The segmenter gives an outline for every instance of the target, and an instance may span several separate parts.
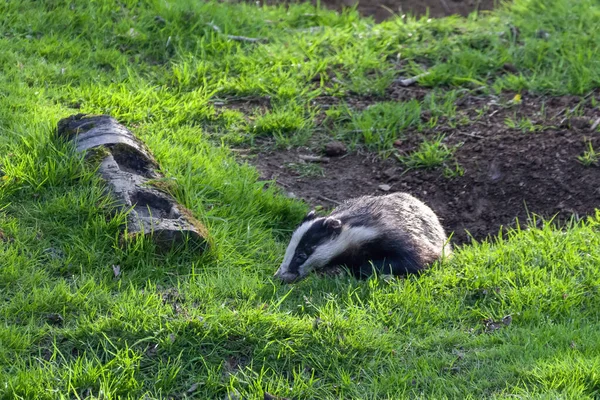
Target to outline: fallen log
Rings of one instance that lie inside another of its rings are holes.
[[[108,115],[89,116],[82,114],[77,114],[59,121],[57,132],[58,136],[74,143],[78,152],[85,152],[86,159],[99,163],[98,172],[106,183],[110,193],[115,199],[122,210],[128,210],[125,238],[133,238],[139,235],[149,236],[161,251],[173,249],[184,243],[203,252],[209,244],[208,233],[204,225],[193,216],[191,212],[177,202],[171,195],[160,189],[159,182],[164,182],[164,177],[158,170],[158,164],[147,147],[126,128]]]

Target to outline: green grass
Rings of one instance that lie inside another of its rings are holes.
[[[359,113],[350,114],[351,121],[349,125],[351,129],[347,134],[353,144],[364,143],[367,148],[376,151],[383,151],[392,147],[394,141],[400,136],[399,133],[412,126],[415,126],[420,120],[421,108],[418,101],[414,100],[407,102],[380,102]]]
[[[398,156],[399,161],[403,163],[410,168],[421,168],[430,169],[445,165],[452,158],[455,148],[449,148],[446,144],[442,143],[444,139],[444,135],[441,135],[431,141],[425,140],[421,143],[418,149],[404,156]]]
[[[454,258],[418,279],[395,280],[309,279],[290,287],[271,281],[292,229],[307,209],[261,182],[255,169],[237,163],[226,146],[271,135],[282,145],[302,143],[314,133],[313,116],[320,111],[317,96],[369,95],[377,98],[396,75],[413,76],[425,66],[431,71],[421,84],[458,90],[484,86],[490,91],[523,89],[552,93],[584,93],[597,86],[600,8],[594,1],[516,1],[512,8],[463,20],[392,20],[378,26],[350,11],[341,15],[298,4],[288,9],[185,1],[51,1],[2,2],[0,11],[0,398],[221,398],[236,393],[247,399],[262,399],[264,391],[289,398],[597,398],[600,394],[600,213],[561,232],[551,227],[513,232],[493,243],[481,243],[458,249]],[[216,247],[202,257],[189,252],[156,255],[151,244],[140,239],[121,248],[118,237],[125,215],[110,218],[115,208],[92,169],[69,145],[53,139],[58,119],[79,112],[112,114],[147,143],[173,185],[174,196],[208,226]],[[430,120],[413,122],[415,130],[452,111],[452,102],[439,93],[421,103],[381,104],[361,112],[330,112],[338,123],[369,128],[380,123],[385,132],[364,134],[356,143],[381,151],[422,110],[430,110]],[[499,320],[511,314],[512,324],[486,334],[482,320]],[[228,41],[227,34],[269,39],[267,44]],[[518,67],[519,75],[498,74],[507,61]],[[548,41],[535,37],[538,28],[549,32]],[[519,27],[520,37],[512,37],[510,25]],[[241,100],[248,109],[238,110],[233,105]],[[119,265],[122,274],[115,279],[113,265]],[[218,24],[222,32],[215,32],[208,24]]]
[[[583,154],[577,157],[578,161],[585,166],[590,166],[597,165],[600,160],[600,155],[593,147],[591,142],[588,142],[587,150],[585,150]]]
[[[508,128],[512,129],[519,130],[524,133],[530,133],[542,130],[544,127],[538,124],[536,124],[529,119],[524,117],[518,118],[507,117],[505,120],[505,124]]]
[[[301,177],[315,177],[319,176],[321,177],[325,176],[325,174],[322,166],[312,163],[301,162],[297,163],[286,163],[287,168],[293,171]]]

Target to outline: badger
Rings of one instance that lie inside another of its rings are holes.
[[[347,200],[334,209],[328,217],[319,217],[314,210],[309,212],[294,232],[285,253],[284,259],[274,276],[285,283],[293,283],[305,278],[313,271],[325,272],[344,265],[358,279],[366,278],[375,271],[380,274],[395,275],[418,274],[434,262],[451,255],[452,250],[445,232],[436,215],[428,206],[408,193],[398,192],[380,196],[364,196]]]

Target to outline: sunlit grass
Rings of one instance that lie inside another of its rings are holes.
[[[322,111],[315,99],[326,94],[339,97],[341,106],[326,111],[333,134],[353,144],[385,153],[407,129],[435,128],[437,118],[454,118],[454,102],[461,90],[486,85],[486,90],[521,89],[581,95],[598,85],[598,5],[591,1],[516,1],[510,10],[466,20],[393,20],[377,25],[351,11],[341,15],[304,5],[277,8],[184,1],[53,1],[2,2],[0,9],[0,320],[0,398],[224,398],[228,394],[250,399],[263,398],[265,392],[288,398],[333,399],[362,398],[595,398],[599,396],[600,312],[600,214],[563,232],[544,224],[538,229],[512,232],[496,241],[457,249],[455,258],[418,278],[393,281],[311,278],[291,287],[271,281],[291,231],[307,209],[258,179],[257,171],[236,161],[227,146],[271,136],[283,147],[307,142],[316,131],[315,116]],[[139,240],[122,247],[118,236],[126,216],[116,212],[93,168],[66,143],[57,142],[53,132],[59,119],[77,113],[109,113],[135,132],[150,147],[172,185],[172,193],[208,227],[215,244],[211,252],[156,254],[149,242]],[[425,66],[431,72],[420,84],[455,88],[431,92],[423,101],[391,102],[384,97],[385,89],[395,77],[419,74]],[[345,96],[359,93],[381,100],[374,107],[359,111],[343,106]],[[499,321],[510,314],[513,323],[487,333],[484,320]],[[267,39],[266,43],[236,42],[228,34]],[[497,74],[507,61],[518,67],[519,74]],[[547,41],[535,34],[539,28],[550,33]],[[513,37],[510,24],[519,28],[520,37]],[[113,265],[120,266],[121,276],[115,279]]]

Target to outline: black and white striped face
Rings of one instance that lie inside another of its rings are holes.
[[[326,267],[333,258],[345,251],[351,246],[361,241],[375,236],[376,232],[371,229],[359,227],[344,227],[339,219],[329,217],[325,218],[316,216],[313,211],[306,216],[304,220],[294,233],[287,248],[283,261],[274,276],[286,283],[291,283],[303,279],[312,271]]]
[[[302,279],[313,270],[325,265],[330,260],[325,253],[317,250],[333,241],[342,229],[341,221],[333,218],[318,218],[312,210],[305,218],[301,224],[293,234],[285,254],[284,259],[280,267],[274,275],[286,283],[290,283]]]

